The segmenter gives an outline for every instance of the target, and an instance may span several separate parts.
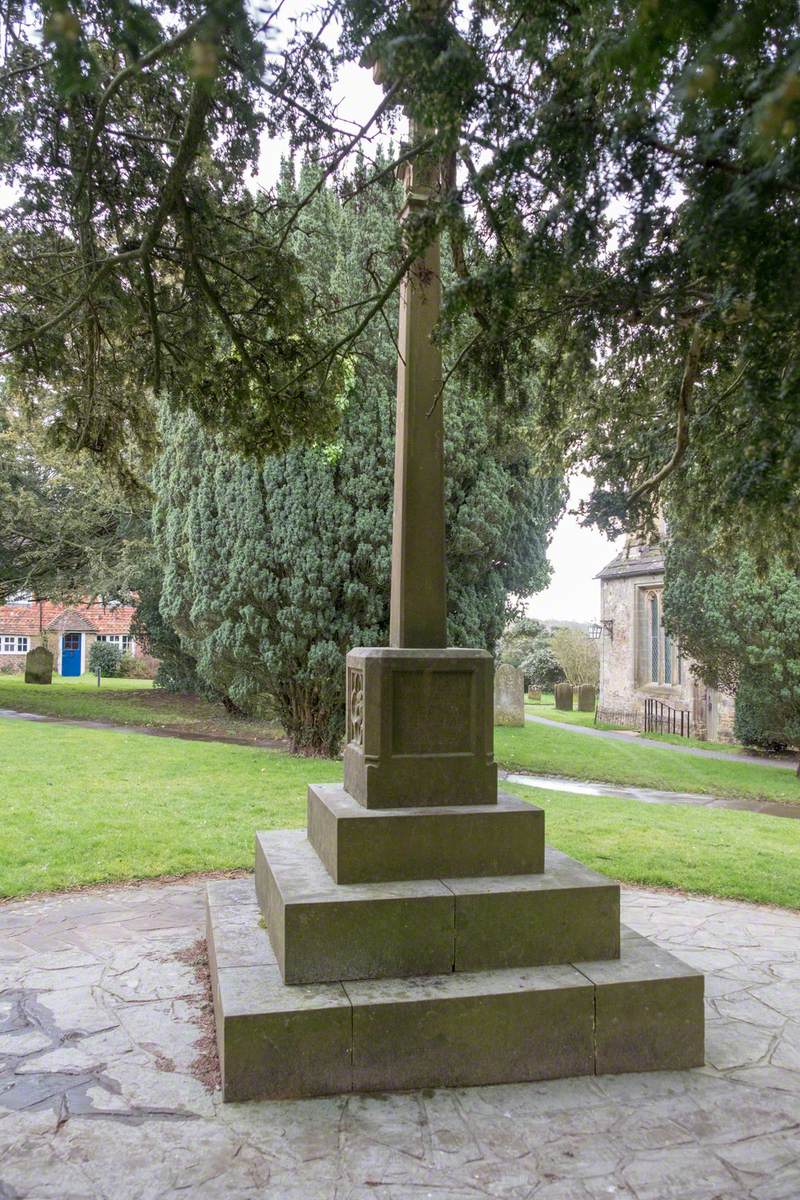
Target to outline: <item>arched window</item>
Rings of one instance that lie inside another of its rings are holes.
[[[668,633],[664,633],[664,684],[672,684],[673,680],[673,649],[672,640]]]
[[[659,640],[659,610],[658,597],[654,594],[650,594],[649,601],[650,643],[650,676],[651,682],[659,683]]]

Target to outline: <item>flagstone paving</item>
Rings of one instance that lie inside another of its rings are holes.
[[[0,905],[0,1200],[346,1200],[594,1200],[610,1197],[652,1200],[796,1200],[800,1195],[800,913],[625,888],[622,919],[708,974],[707,1067],[689,1072],[588,1078],[544,1083],[278,1103],[224,1105],[208,1086],[208,1014],[204,978],[198,974],[191,949],[202,935],[204,882],[192,882],[111,888]]]

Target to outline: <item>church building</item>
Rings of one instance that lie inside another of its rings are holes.
[[[646,701],[655,701],[655,712],[666,716],[668,708],[675,711],[675,730],[680,732],[680,713],[685,715],[684,728],[693,737],[711,741],[724,741],[733,739],[734,699],[707,686],[692,674],[690,661],[681,656],[679,647],[663,628],[664,559],[661,544],[638,544],[631,541],[598,575],[601,582],[600,679],[597,720],[625,727],[644,729]]]

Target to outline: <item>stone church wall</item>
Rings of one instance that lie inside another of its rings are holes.
[[[645,700],[652,698],[689,713],[692,736],[717,740],[732,740],[735,707],[733,699],[706,687],[694,679],[688,659],[681,664],[679,681],[674,670],[675,681],[669,684],[642,681],[638,640],[646,635],[637,626],[639,611],[637,596],[641,589],[660,593],[663,585],[663,571],[612,576],[602,580],[601,611],[603,622],[613,621],[613,637],[606,627],[602,632],[600,685],[598,704],[598,720],[618,725],[643,729]]]

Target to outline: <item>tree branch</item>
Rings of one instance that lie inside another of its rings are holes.
[[[349,140],[324,171],[317,182],[296,205],[291,217],[282,230],[278,244],[278,252],[282,249],[289,234],[300,214],[320,191],[329,177],[336,171],[341,163],[373,125],[393,103],[394,96],[398,89],[396,84],[388,89],[383,99],[368,119]]]
[[[155,290],[149,255],[144,255],[142,263],[149,317],[153,341],[154,358],[153,363],[153,387],[155,392],[159,393],[161,382],[161,342]]]
[[[185,44],[201,27],[207,18],[207,12],[203,14],[173,37],[161,43],[139,59],[129,64],[118,72],[106,88],[100,99],[89,136],[85,158],[76,186],[75,197],[79,198],[85,186],[90,168],[95,146],[103,125],[108,105],[115,94],[126,81],[167,54]]]
[[[702,349],[702,337],[699,322],[694,326],[691,343],[687,355],[677,403],[677,423],[675,447],[671,458],[659,471],[632,490],[627,499],[628,508],[644,494],[653,490],[679,466],[685,455],[689,442],[689,409],[692,393],[700,373],[700,364]]]
[[[643,143],[664,154],[694,166],[703,167],[716,170],[739,177],[747,177],[752,173],[746,166],[715,156],[698,156],[686,148],[669,143],[654,135],[644,134],[639,137]],[[772,177],[771,182],[780,189],[794,193],[800,192],[799,186]]]

